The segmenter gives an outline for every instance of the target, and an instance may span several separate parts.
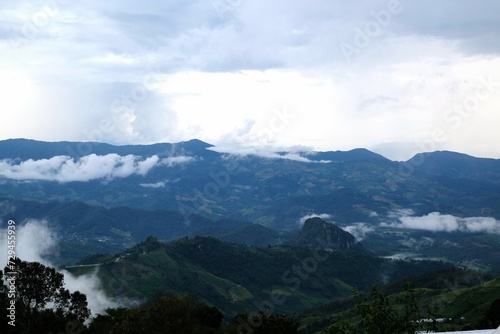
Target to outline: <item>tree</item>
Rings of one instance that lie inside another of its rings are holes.
[[[250,333],[255,334],[299,334],[299,324],[297,320],[289,316],[280,314],[276,315],[261,311],[250,318],[245,314],[236,315],[231,322],[224,327],[223,333],[228,334]]]
[[[396,321],[394,311],[390,305],[388,299],[385,294],[376,287],[373,287],[370,294],[370,301],[363,298],[359,292],[355,290],[356,305],[354,309],[355,312],[362,317],[362,324],[368,334],[393,334],[397,333],[395,330]]]
[[[297,334],[298,330],[299,324],[297,320],[291,317],[284,315],[274,315],[260,312],[263,318],[263,322],[261,326],[256,329],[255,334]]]
[[[115,326],[123,322],[127,315],[130,309],[124,308],[109,308],[105,310],[106,314],[98,314],[91,322],[88,329],[88,333],[97,334],[109,334]]]
[[[160,297],[155,300],[149,305],[144,305],[128,311],[124,317],[115,325],[110,333],[123,334],[140,334],[186,333],[201,334],[216,333],[221,324],[223,317],[222,313],[215,308],[207,306],[201,303],[195,298],[188,296],[169,295]]]
[[[17,314],[16,321],[25,326],[25,332],[30,333],[36,329],[38,333],[39,328],[35,328],[34,324],[41,318],[53,317],[60,318],[64,318],[66,322],[71,320],[81,322],[85,321],[90,316],[90,311],[87,306],[87,300],[85,295],[79,292],[70,293],[64,286],[64,276],[53,268],[45,266],[37,262],[26,262],[17,258],[4,268],[5,273],[16,273],[11,275],[6,275],[5,279],[15,279],[15,294],[14,296]]]
[[[494,300],[486,311],[484,317],[480,323],[480,327],[483,328],[496,328],[500,326],[500,298],[498,298]]]
[[[402,312],[391,305],[389,298],[382,292],[376,286],[372,288],[370,295],[370,300],[365,299],[358,291],[354,291],[356,300],[356,305],[353,310],[362,317],[362,325],[366,332],[372,334],[414,334],[417,330],[417,321],[419,318],[419,308],[417,304],[414,292],[408,284],[405,291],[395,300],[403,305]]]
[[[70,320],[82,323],[90,316],[90,311],[87,306],[87,300],[85,295],[78,291],[71,293],[67,290],[63,290],[61,298],[61,302],[56,311],[58,314],[62,315]]]
[[[416,299],[415,292],[411,286],[408,282],[405,287],[405,291],[397,297],[397,302],[403,305],[403,312],[398,317],[400,325],[400,330],[403,333],[413,333],[417,332],[417,322],[420,318],[420,312],[418,304]]]

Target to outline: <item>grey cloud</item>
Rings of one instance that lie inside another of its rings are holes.
[[[354,3],[317,0],[312,2],[294,1],[280,1],[271,3],[259,0],[234,2],[217,0],[189,2],[174,1],[145,4],[129,1],[90,1],[78,4],[69,3],[61,7],[61,14],[56,15],[43,29],[44,33],[52,33],[53,42],[60,46],[65,42],[72,43],[79,51],[73,52],[74,48],[66,48],[65,54],[81,60],[92,55],[111,53],[139,58],[146,56],[154,58],[168,71],[183,70],[217,70],[256,69],[310,66],[338,61],[344,65],[344,60],[338,45],[343,42],[352,43],[355,28],[363,28],[366,23],[374,20],[372,13],[388,9],[388,1],[362,1]],[[393,18],[380,36],[376,36],[377,44],[388,37],[421,35],[467,42],[466,48],[497,48],[490,40],[499,33],[500,5],[494,1],[485,1],[479,6],[464,2],[450,1],[433,2],[429,1],[409,1],[401,0],[402,12]],[[230,15],[220,15],[217,4],[222,4],[224,8],[234,7]],[[68,38],[79,42],[75,45]]]
[[[498,43],[490,43],[497,37],[500,32],[500,27],[498,23],[500,20],[500,2],[492,0],[483,1],[479,4],[462,1],[434,1],[426,0],[417,2],[402,1],[406,8],[402,15],[402,34],[418,34],[438,37],[442,38],[462,41],[462,49],[471,53],[475,53],[489,50],[496,53],[500,52]]]
[[[220,0],[187,2],[179,0],[145,3],[113,0],[105,1],[65,2],[51,18],[26,40],[22,35],[25,19],[41,9],[41,4],[21,0],[2,4],[0,36],[0,46],[11,52],[0,53],[0,61],[15,74],[25,74],[34,83],[35,91],[24,90],[29,99],[24,99],[20,88],[19,101],[29,101],[30,106],[12,106],[24,112],[5,120],[19,119],[10,132],[2,132],[7,137],[26,137],[47,140],[89,140],[87,133],[91,131],[98,140],[115,144],[186,140],[195,137],[203,138],[203,130],[184,126],[177,116],[182,110],[176,97],[164,91],[148,91],[147,98],[126,113],[114,113],[109,109],[113,102],[140,86],[152,66],[164,78],[173,73],[194,71],[215,72],[279,69],[308,73],[340,86],[339,96],[345,97],[331,113],[342,113],[349,120],[359,111],[359,101],[366,100],[366,117],[357,117],[349,126],[363,126],[379,119],[388,120],[380,127],[387,127],[387,131],[371,126],[364,146],[393,141],[410,141],[422,132],[428,121],[414,122],[403,116],[425,114],[411,108],[417,102],[417,109],[430,110],[428,105],[418,106],[419,101],[434,102],[431,91],[442,97],[441,83],[435,89],[424,82],[418,88],[419,78],[412,79],[411,85],[379,73],[399,73],[403,76],[413,75],[404,71],[410,67],[426,78],[450,64],[470,61],[469,55],[500,52],[497,36],[500,32],[500,2],[487,0],[479,4],[468,1],[418,1],[400,0],[403,10],[395,16],[348,65],[339,47],[341,43],[354,43],[355,30],[374,20],[373,13],[387,9],[389,0],[362,0],[354,2],[319,0],[306,1]],[[360,146],[359,142],[332,127],[331,131],[344,137],[332,142]],[[10,39],[21,36],[22,45],[13,51],[10,45]],[[109,120],[114,126],[113,131],[100,131],[100,123]],[[400,102],[384,100],[374,101],[379,96],[401,96]],[[467,79],[462,72],[459,77],[444,73],[451,81],[462,82]],[[245,136],[244,141],[251,142],[251,136]],[[474,74],[475,69],[463,71]],[[429,73],[421,70],[429,66]],[[57,124],[46,120],[58,120]]]

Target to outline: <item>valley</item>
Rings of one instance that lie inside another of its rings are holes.
[[[226,318],[263,311],[275,314],[297,315],[305,333],[322,333],[348,319],[360,320],[353,312],[353,291],[368,293],[375,286],[382,287],[399,308],[396,295],[404,293],[403,282],[412,280],[421,309],[432,300],[440,300],[439,316],[456,319],[440,328],[463,328],[477,325],[493,299],[500,297],[497,278],[500,268],[500,160],[476,158],[453,152],[438,152],[421,154],[405,162],[395,162],[364,149],[341,152],[276,152],[266,155],[248,155],[219,152],[216,147],[198,140],[178,143],[135,146],[115,146],[98,143],[49,143],[18,139],[0,142],[0,217],[15,220],[22,234],[24,229],[50,236],[50,242],[37,248],[41,259],[76,277],[97,277],[105,294],[131,307],[159,296],[173,294],[196,296],[201,302],[219,309]],[[473,313],[451,308],[467,295],[467,289],[476,289],[479,297]],[[465,284],[457,283],[462,275],[468,275]],[[435,285],[433,275],[445,278]]]

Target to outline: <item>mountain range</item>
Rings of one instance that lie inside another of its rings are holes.
[[[374,284],[389,283],[432,271],[453,268],[450,264],[433,261],[394,261],[375,256],[356,243],[353,236],[334,225],[317,218],[309,218],[301,230],[286,243],[278,246],[252,247],[240,244],[224,242],[211,237],[182,238],[168,243],[162,243],[152,237],[118,254],[93,255],[66,269],[77,275],[89,274],[99,267],[98,274],[102,282],[106,282],[106,291],[111,295],[134,300],[170,293],[174,291],[195,295],[226,313],[247,312],[261,301],[268,301],[274,298],[286,299],[286,302],[274,302],[276,312],[295,312],[327,303],[333,299],[349,296],[354,288],[368,290]]]
[[[495,259],[499,243],[500,195],[500,160],[477,158],[458,153],[445,151],[419,154],[406,162],[394,162],[365,149],[356,149],[345,152],[280,152],[242,155],[219,152],[210,144],[197,140],[168,144],[114,146],[102,143],[82,142],[44,142],[22,139],[0,141],[0,216],[4,219],[15,219],[22,223],[30,218],[48,221],[49,226],[58,232],[63,241],[61,264],[68,264],[89,255],[90,249],[106,252],[122,251],[152,235],[166,242],[185,236],[203,235],[251,245],[282,244],[300,229],[305,218],[317,215],[349,231],[370,250],[384,256],[411,253],[415,256],[438,257],[487,270],[499,270],[500,260]]]
[[[329,152],[266,152],[243,154],[222,152],[216,147],[196,139],[185,142],[119,146],[88,142],[44,142],[22,139],[0,141],[0,219],[14,219],[19,235],[26,235],[23,230],[35,224],[32,243],[51,244],[54,236],[57,249],[40,255],[46,260],[76,275],[97,275],[106,294],[129,301],[148,300],[159,295],[174,293],[195,295],[229,315],[265,309],[289,313],[301,312],[302,325],[312,333],[352,316],[352,290],[367,291],[375,284],[384,286],[396,295],[401,291],[402,280],[415,280],[421,305],[439,299],[443,304],[442,315],[470,318],[470,325],[480,320],[490,303],[489,296],[498,296],[498,279],[482,284],[500,273],[500,160],[478,158],[455,152],[441,151],[418,154],[408,161],[396,162],[364,149]],[[481,278],[480,283],[469,281],[466,288],[455,286],[450,277],[470,273]],[[481,294],[475,311],[465,311],[470,305],[460,296],[470,296],[469,287]],[[52,235],[40,234],[47,229]]]

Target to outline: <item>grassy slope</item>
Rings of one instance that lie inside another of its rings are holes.
[[[449,272],[438,272],[433,275],[425,275],[418,278],[416,282],[417,286],[414,290],[421,312],[421,318],[430,318],[428,311],[430,305],[435,308],[435,317],[449,319],[437,324],[438,331],[445,331],[475,329],[494,299],[500,298],[500,278],[484,281],[483,280],[489,277],[469,271],[454,270]],[[341,320],[353,324],[359,323],[360,319],[352,310],[355,303],[352,296],[305,312],[301,317],[302,327],[305,333],[322,333],[329,326]],[[402,289],[402,283],[395,286],[387,287],[387,293],[391,302],[397,310],[403,307],[398,300],[403,292],[394,292],[394,289]],[[451,276],[455,276],[453,280],[449,280]]]
[[[199,296],[203,301],[220,309],[227,314],[238,312],[249,313],[257,310],[264,301],[275,300],[272,306],[276,311],[290,313],[296,312],[327,303],[334,299],[350,296],[352,288],[368,291],[374,283],[378,283],[390,273],[393,280],[443,267],[443,264],[422,262],[410,263],[383,260],[362,251],[325,251],[321,249],[294,247],[250,247],[242,245],[230,244],[211,238],[197,237],[190,239],[185,238],[165,244],[150,239],[115,257],[95,256],[83,263],[102,263],[98,272],[102,280],[104,289],[111,295],[139,299],[167,293],[188,293]],[[96,267],[79,267],[69,269],[78,275],[93,271]]]

